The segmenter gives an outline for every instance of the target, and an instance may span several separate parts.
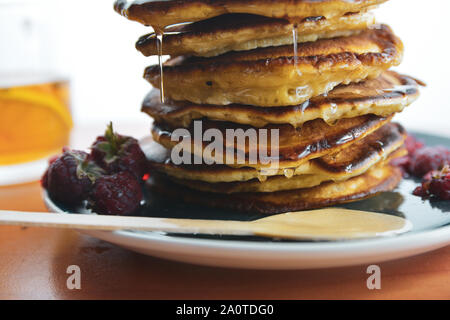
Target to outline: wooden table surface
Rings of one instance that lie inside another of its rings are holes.
[[[233,270],[196,266],[166,261],[137,254],[73,231],[38,228],[26,228],[2,226],[0,230],[0,299],[204,299],[450,299],[450,247],[412,258],[380,264],[382,275],[381,290],[371,291],[366,288],[367,266],[334,269],[299,271],[267,271]],[[0,209],[46,211],[40,196],[41,191],[38,182],[12,187],[0,188]],[[68,276],[66,270],[69,265],[78,265],[81,270],[81,290],[69,290],[66,284]]]

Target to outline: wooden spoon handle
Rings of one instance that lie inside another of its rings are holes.
[[[101,230],[105,231],[124,230],[158,231],[174,233],[193,234],[230,235],[253,235],[252,224],[246,222],[232,221],[199,220],[191,219],[173,219],[159,218],[137,217],[111,216],[80,214],[65,214],[11,211],[4,211],[0,210],[0,225],[15,225],[29,227],[39,227],[62,228],[84,230]]]

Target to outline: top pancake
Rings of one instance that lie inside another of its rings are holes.
[[[225,105],[236,103],[240,104],[269,107],[274,106],[285,106],[303,103],[311,98],[328,92],[338,85],[356,82],[369,78],[376,78],[384,71],[401,62],[403,54],[403,45],[388,26],[380,25],[353,36],[322,40],[299,44],[296,58],[292,46],[270,47],[241,52],[232,52],[212,58],[179,57],[171,59],[164,64],[164,85],[166,97],[179,101],[187,100],[195,103]],[[155,87],[160,87],[160,69],[158,64],[147,68],[144,76]]]
[[[227,14],[196,23],[166,28],[162,47],[164,55],[178,56],[183,55],[190,55],[207,57],[219,55],[231,51],[242,51],[271,46],[292,45],[294,24],[284,19],[277,19],[248,14]],[[374,14],[365,12],[348,14],[327,19],[323,17],[308,18],[296,24],[297,36],[297,42],[300,43],[356,34],[367,28],[375,23]],[[146,56],[158,55],[156,34],[152,33],[141,37],[135,47]]]
[[[364,9],[386,2],[388,0],[291,0],[181,0],[174,1],[142,0],[131,1],[123,0],[116,0],[114,7],[117,12],[131,20],[159,29],[171,25],[188,22],[194,22],[203,20],[229,13],[245,13],[265,16],[275,18],[283,18],[291,20],[299,21],[305,18],[322,16],[329,18],[337,16],[341,16],[349,12],[358,12]]]
[[[306,122],[317,119],[323,119],[329,123],[333,123],[342,118],[351,118],[367,114],[374,114],[385,117],[402,110],[417,99],[419,95],[419,88],[415,79],[390,71],[386,71],[378,78],[357,83],[339,86],[329,92],[327,96],[318,96],[300,105],[274,108],[265,108],[234,104],[225,106],[217,105],[204,105],[181,101],[174,101],[166,100],[165,103],[161,103],[159,90],[155,89],[148,94],[143,103],[142,111],[150,115],[158,122],[165,122],[175,127],[188,127],[196,119],[206,118],[211,120],[226,121],[258,127],[263,127],[269,124],[290,124],[295,127],[299,127]]]

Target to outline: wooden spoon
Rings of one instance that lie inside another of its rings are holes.
[[[383,214],[335,208],[327,208],[327,209],[289,213],[276,215],[249,222],[212,220],[179,219],[113,216],[106,216],[90,214],[60,214],[6,211],[0,211],[0,224],[7,225],[16,225],[30,227],[44,227],[65,228],[83,230],[101,230],[105,231],[124,230],[157,231],[162,232],[188,234],[258,236],[281,239],[302,240],[335,240],[358,239],[390,236],[407,232],[411,230],[412,226],[411,222],[399,217]]]

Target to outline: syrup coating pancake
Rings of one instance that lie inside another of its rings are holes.
[[[163,176],[153,175],[147,182],[147,186],[150,192],[161,195],[169,199],[216,208],[222,208],[245,212],[265,214],[273,214],[314,209],[360,200],[374,196],[379,193],[393,190],[402,179],[402,173],[399,168],[389,165],[373,167],[365,174],[340,182],[328,182],[313,188],[302,189],[269,193],[247,193],[225,194],[202,192],[178,185]]]
[[[374,114],[385,117],[402,110],[416,100],[420,94],[417,82],[412,78],[390,71],[385,71],[379,78],[337,87],[324,96],[315,97],[300,105],[274,108],[266,108],[234,104],[225,106],[217,105],[204,105],[181,101],[166,100],[165,103],[161,103],[159,90],[154,89],[148,94],[143,103],[142,111],[150,115],[158,122],[164,121],[175,127],[189,127],[193,120],[204,118],[221,121],[228,121],[258,127],[262,127],[270,124],[290,124],[295,127],[299,127],[305,122],[317,119],[323,119],[327,122],[332,123],[342,118],[350,118],[368,114]]]
[[[389,163],[389,161],[399,157],[405,156],[407,152],[406,148],[394,153],[393,158],[389,157],[372,166],[368,165],[350,172],[334,173],[329,175],[323,174],[299,175],[289,178],[282,176],[274,176],[265,181],[253,180],[244,182],[210,183],[192,180],[186,180],[171,178],[175,183],[200,191],[223,194],[230,194],[256,192],[259,193],[268,193],[300,189],[311,188],[326,182],[340,182],[348,180],[354,177],[362,175],[370,169],[378,165],[383,166]],[[374,158],[372,162],[376,162]]]
[[[200,158],[207,159],[207,163],[226,164],[233,167],[250,167],[259,169],[271,167],[267,160],[272,163],[277,162],[278,168],[282,169],[289,168],[294,168],[311,159],[318,158],[331,153],[335,153],[370,134],[392,120],[392,115],[386,118],[373,115],[367,115],[354,118],[342,119],[336,125],[331,126],[319,119],[305,123],[302,128],[295,128],[290,125],[269,125],[260,129],[232,123],[207,120],[197,120],[187,129],[178,130],[178,137],[173,134],[174,130],[162,124],[153,124],[152,134],[155,141],[170,149],[175,147],[194,154]],[[219,134],[211,139],[219,148],[206,152],[211,142],[202,142],[202,138],[209,129],[217,129]],[[226,135],[231,128],[232,133],[240,134],[241,139],[236,139],[234,135]],[[261,133],[267,134],[267,138],[259,139]],[[272,132],[274,136],[275,142],[272,146]],[[260,152],[267,147],[267,153]],[[276,139],[277,132],[271,129],[278,130],[278,139]]]
[[[313,187],[327,181],[343,181],[362,174],[374,166],[389,162],[393,159],[407,155],[406,149],[402,147],[406,138],[404,131],[394,124],[388,124],[370,135],[335,154],[331,154],[317,159],[311,160],[296,168],[274,171],[263,176],[258,170],[247,168],[236,169],[224,166],[192,165],[183,165],[177,166],[170,162],[170,155],[163,162],[160,155],[148,155],[151,167],[169,176],[179,184],[185,185],[193,189],[209,192],[220,193],[261,192],[271,192]],[[250,180],[232,180],[239,177],[254,178]]]
[[[295,168],[267,170],[262,171],[248,167],[234,168],[224,165],[216,165],[196,164],[191,160],[191,164],[176,165],[171,160],[171,151],[155,142],[150,143],[145,151],[150,166],[155,170],[177,179],[190,180],[196,180],[210,183],[225,182],[238,182],[254,180],[263,186],[271,176],[279,176],[290,179],[296,176],[304,177],[313,175],[324,177],[330,180],[339,180],[349,174],[359,175],[375,164],[389,157],[394,153],[400,153],[396,157],[403,156],[405,150],[398,151],[405,141],[405,132],[401,126],[393,123],[384,126],[366,137],[335,153],[318,158],[310,160]]]
[[[401,62],[403,54],[403,44],[393,33],[388,26],[380,25],[353,36],[321,40],[298,44],[297,56],[294,57],[293,46],[270,47],[241,52],[232,52],[212,58],[180,57],[168,60],[163,66],[165,95],[169,98],[182,101],[186,100],[196,103],[226,105],[234,103],[264,107],[284,106],[300,104],[314,97],[328,92],[338,85],[356,82],[369,78],[376,78],[385,70]],[[160,88],[160,71],[159,64],[146,68],[144,76],[154,87]]]
[[[364,9],[375,6],[388,0],[290,0],[178,0],[174,1],[148,0],[138,0],[134,1],[122,0],[116,0],[114,7],[118,13],[129,19],[140,23],[158,28],[181,23],[198,21],[229,13],[245,13],[265,16],[275,18],[284,18],[299,21],[305,18],[323,16],[327,18],[337,16],[341,16],[348,12],[358,12]]]
[[[231,51],[244,51],[264,47],[288,45],[292,45],[294,24],[284,19],[276,19],[247,14],[227,14],[191,24],[166,28],[163,41],[163,54],[172,56],[189,55],[208,57],[215,56]],[[372,13],[363,12],[349,14],[328,19],[320,17],[306,19],[296,25],[298,43],[314,41],[321,39],[354,35],[364,30],[375,23],[375,19]],[[158,55],[156,34],[152,33],[141,37],[135,47],[146,56]]]

